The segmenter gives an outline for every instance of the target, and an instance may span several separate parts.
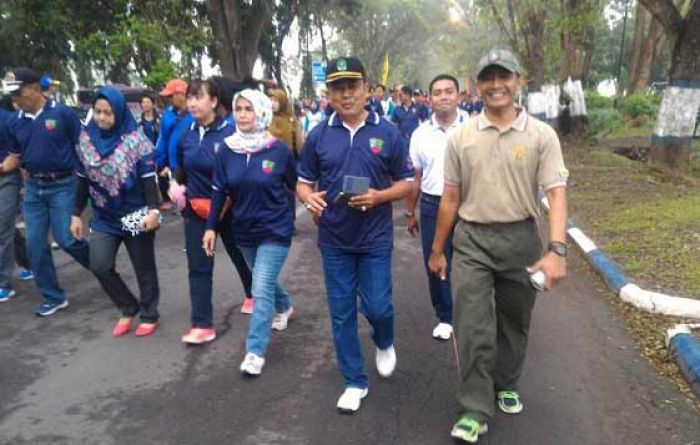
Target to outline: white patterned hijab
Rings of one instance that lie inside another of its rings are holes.
[[[233,99],[233,109],[235,110],[236,104],[239,98],[243,98],[251,103],[256,116],[255,126],[252,132],[244,133],[238,130],[232,135],[224,139],[225,144],[236,153],[255,153],[267,147],[274,139],[267,130],[271,123],[273,117],[272,104],[268,96],[260,91],[252,89],[246,89],[236,94]]]

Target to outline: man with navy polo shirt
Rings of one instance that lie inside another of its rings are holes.
[[[37,308],[35,313],[40,316],[48,316],[68,306],[68,301],[58,283],[56,272],[48,242],[48,233],[50,228],[54,241],[85,268],[89,268],[89,253],[87,241],[77,240],[69,232],[76,187],[75,171],[78,161],[75,148],[78,142],[81,126],[79,118],[70,108],[45,98],[39,86],[40,75],[27,67],[14,70],[15,80],[5,82],[5,91],[9,92],[21,111],[8,127],[8,155],[2,165],[2,171],[9,172],[18,168],[20,163],[27,171],[23,209],[26,228],[26,248],[36,284],[46,301]]]
[[[394,111],[393,120],[396,124],[399,130],[407,142],[410,140],[412,134],[421,122],[424,113],[421,109],[412,99],[412,92],[411,88],[407,86],[402,86],[399,96],[401,102],[401,106],[395,108]]]
[[[381,100],[383,99],[383,85],[382,88],[382,96],[376,97],[376,90],[382,85],[378,85],[377,87],[371,89],[367,103],[364,108],[371,113],[373,112],[376,113],[381,117],[385,114]]]
[[[297,194],[319,225],[318,243],[321,251],[327,295],[339,368],[345,379],[346,388],[337,403],[338,410],[345,413],[356,412],[368,391],[368,378],[364,371],[364,362],[357,330],[357,295],[361,301],[362,311],[372,326],[372,338],[376,346],[376,366],[380,376],[389,378],[395,369],[396,359],[394,348],[394,317],[391,296],[391,255],[393,243],[392,202],[406,197],[410,191],[413,174],[406,142],[397,129],[376,114],[364,110],[367,82],[364,67],[356,57],[332,59],[328,64],[327,84],[331,102],[335,111],[328,119],[318,125],[308,136],[298,168]],[[363,194],[354,194],[350,182],[369,184]]]

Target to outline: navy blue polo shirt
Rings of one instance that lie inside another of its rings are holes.
[[[381,101],[377,101],[375,97],[371,97],[365,106],[365,109],[371,113],[371,112],[375,112],[381,116],[385,115],[384,114],[384,111],[382,106]]]
[[[419,105],[413,103],[407,108],[403,105],[395,108],[394,111],[393,119],[402,135],[409,141],[412,134],[419,125],[424,113]]]
[[[299,180],[309,183],[318,183],[318,189],[327,192],[326,199],[328,204],[319,221],[318,245],[322,248],[337,248],[352,252],[365,252],[380,248],[392,248],[393,242],[392,203],[384,203],[365,212],[350,207],[343,203],[332,204],[342,190],[344,177],[348,175],[370,178],[370,188],[381,190],[391,187],[393,182],[413,178],[414,171],[410,161],[407,142],[395,127],[375,113],[370,113],[362,126],[352,133],[335,113],[328,120],[320,124],[308,135],[298,168]]]
[[[250,154],[236,153],[225,145],[216,155],[213,183],[214,201],[220,203],[222,193],[231,197],[233,202],[232,217],[234,230],[233,237],[236,244],[247,247],[256,247],[264,243],[276,243],[290,245],[294,228],[293,217],[293,209],[289,206],[288,190],[295,190],[297,181],[296,162],[290,150],[284,142],[276,139],[270,146],[256,153]],[[210,217],[207,225],[209,229],[214,229],[217,220]],[[217,203],[211,208],[217,211]]]
[[[90,193],[93,216],[91,224],[92,230],[121,236],[125,234],[122,229],[121,218],[147,205],[143,178],[149,178],[156,175],[155,148],[150,140],[140,129],[124,137],[121,143],[107,156],[102,158],[93,145],[86,130],[81,133],[78,149],[79,163],[78,176],[87,177],[90,183]]]
[[[16,118],[10,122],[10,142],[8,152],[21,157],[22,166],[31,174],[59,172],[73,170],[78,166],[76,150],[81,130],[81,123],[76,113],[68,107],[53,101],[47,101],[44,107],[36,116],[21,110]]]
[[[179,141],[178,152],[181,157],[187,180],[187,199],[198,198],[210,198],[212,193],[212,182],[215,160],[215,154],[220,150],[228,150],[224,143],[224,138],[234,133],[234,128],[221,118],[217,118],[209,127],[203,127],[195,121],[185,132]]]

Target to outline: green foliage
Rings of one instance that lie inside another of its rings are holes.
[[[600,136],[609,134],[616,129],[625,125],[625,120],[621,112],[613,108],[594,108],[588,110],[589,133]]]
[[[596,91],[592,90],[585,90],[584,93],[586,105],[589,112],[594,109],[609,108],[613,108],[614,104],[614,98],[600,96]]]
[[[658,103],[655,103],[652,95],[647,95],[639,93],[635,93],[623,99],[621,105],[624,112],[628,117],[635,118],[643,116],[651,118],[655,116],[658,110]]]
[[[167,82],[169,80],[175,77],[179,74],[173,62],[170,59],[162,58],[157,60],[143,80],[146,85],[155,90],[161,89]]]

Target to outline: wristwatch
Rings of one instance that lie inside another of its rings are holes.
[[[565,258],[567,255],[568,246],[564,243],[555,241],[556,242],[550,242],[548,248],[549,251],[554,253],[559,256]]]
[[[413,212],[405,212],[404,215],[406,218],[411,218],[415,217],[415,213]]]
[[[149,214],[152,214],[161,215],[161,213],[159,209],[149,209]]]

